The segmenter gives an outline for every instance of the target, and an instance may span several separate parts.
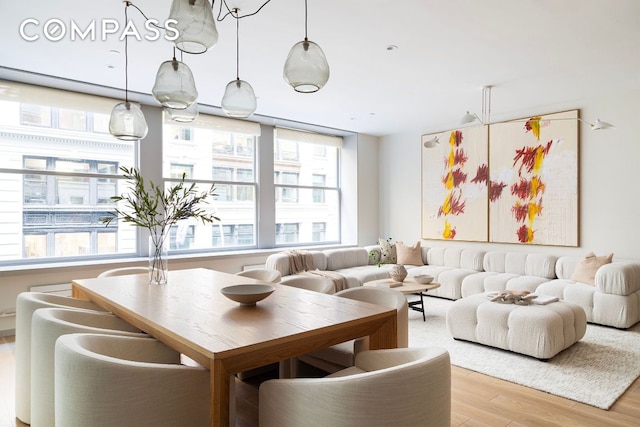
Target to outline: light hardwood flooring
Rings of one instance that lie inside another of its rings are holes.
[[[595,427],[610,426],[640,426],[640,380],[636,380],[626,392],[613,406],[609,411],[602,410],[566,399],[460,368],[452,366],[452,426],[506,426],[510,427],[533,426],[591,426]],[[0,337],[0,427],[18,427],[27,426],[15,418],[14,399],[14,368],[15,364],[14,349],[14,336]],[[261,379],[257,378],[246,382],[237,382],[237,425],[243,427],[257,426],[257,408],[258,400],[257,389]]]

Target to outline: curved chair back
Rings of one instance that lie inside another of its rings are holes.
[[[449,427],[451,422],[451,372],[449,354],[444,348],[405,348],[386,350],[364,351],[356,355],[355,366],[323,378],[285,379],[264,381],[259,387],[259,427],[291,427],[303,425],[307,427],[336,426],[340,427],[355,426],[377,427],[398,426],[416,426]]]
[[[23,292],[18,295],[16,302],[15,356],[15,405],[16,417],[25,423],[31,424],[31,331],[33,313],[39,308],[60,308],[90,310],[104,312],[102,308],[91,302],[74,298],[39,292]]]
[[[235,273],[236,275],[255,279],[267,282],[276,283],[280,282],[281,278],[281,274],[278,270],[270,269],[250,269]]]
[[[171,427],[194,426],[210,426],[210,388],[209,371],[203,367],[179,365],[180,354],[154,339],[90,334],[71,334],[59,338],[56,344],[55,421],[57,426],[72,427],[155,426]]]
[[[97,277],[101,278],[102,277],[108,277],[125,275],[138,274],[149,274],[149,267],[121,267],[123,268],[118,268],[107,270],[99,274]]]
[[[371,286],[364,287],[350,288],[336,293],[335,295],[338,296],[393,308],[397,310],[397,325],[398,348],[404,348],[408,347],[408,306],[406,298],[402,293],[391,289],[379,288]]]
[[[334,292],[334,284],[330,279],[318,276],[318,277],[302,275],[292,275],[281,281],[280,284],[314,291],[327,294],[330,294]]]
[[[35,427],[54,426],[54,352],[56,339],[65,334],[86,332],[87,333],[123,335],[138,337],[149,337],[130,324],[110,313],[73,310],[57,308],[43,308],[35,311],[32,320],[32,338],[31,377],[31,425]]]

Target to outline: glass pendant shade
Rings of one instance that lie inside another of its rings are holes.
[[[191,122],[197,118],[199,113],[197,101],[190,105],[187,109],[179,109],[165,108],[171,119],[177,122],[184,123]]]
[[[169,19],[173,19],[178,22],[173,26],[179,33],[178,37],[174,42],[177,48],[183,52],[195,54],[203,53],[216,44],[218,40],[218,33],[216,28],[211,5],[208,0],[173,0],[170,11]]]
[[[255,111],[257,107],[257,102],[254,91],[250,84],[239,78],[228,83],[225,90],[221,105],[222,109],[228,116],[238,118],[245,118],[251,116]]]
[[[165,107],[177,109],[184,109],[188,107],[196,101],[198,94],[192,72],[187,65],[175,59],[163,62],[158,70],[154,86],[152,90],[153,96],[159,103]]]
[[[317,91],[323,87],[328,81],[330,74],[329,65],[322,49],[313,42],[306,39],[295,44],[290,51],[284,66],[284,71],[283,75],[286,82],[298,92],[307,93],[312,93]]]
[[[148,127],[144,116],[140,108],[137,104],[129,102],[123,102],[117,104],[112,110],[109,123],[109,130],[112,135],[119,139],[127,141],[133,141],[143,139],[148,134]]]

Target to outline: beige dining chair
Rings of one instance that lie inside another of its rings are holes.
[[[96,277],[108,277],[125,275],[136,274],[144,274],[149,272],[149,267],[139,267],[133,266],[135,267],[125,267],[112,269],[104,271]]]
[[[259,427],[323,427],[327,426],[340,427],[365,426],[369,427],[412,426],[449,427],[451,420],[451,373],[449,353],[443,348],[405,348],[359,352],[355,359],[355,365],[323,378],[277,379],[263,382],[259,389]]]
[[[135,337],[149,337],[138,329],[111,313],[74,310],[58,308],[40,308],[33,313],[32,326],[31,389],[31,427],[53,427],[55,418],[54,413],[54,372],[55,366],[54,355],[55,343],[58,337],[66,334],[83,332],[101,334],[124,335]]]
[[[47,293],[35,292],[24,292],[19,294],[16,300],[15,352],[15,407],[16,417],[26,424],[31,424],[31,342],[32,320],[33,313],[39,308],[61,308],[87,310],[98,312],[105,312],[102,308],[91,302],[74,298]]]
[[[55,349],[55,395],[55,425],[67,427],[159,427],[197,427],[210,425],[210,379],[208,370],[200,366],[187,366],[179,364],[180,354],[155,339],[134,337],[87,334],[71,334],[58,338]],[[234,423],[234,410],[231,408],[230,420]],[[233,392],[234,381],[230,381]]]
[[[262,268],[254,269],[245,270],[235,273],[235,274],[239,276],[251,278],[267,282],[276,283],[280,282],[281,278],[281,274],[278,270]]]
[[[327,294],[331,294],[334,293],[334,285],[331,279],[319,276],[297,275],[289,275],[280,282],[281,285],[291,286]]]
[[[355,355],[361,351],[369,349],[368,337],[362,337],[302,355],[290,360],[289,374],[281,372],[285,378],[294,378],[305,371],[304,363],[328,373],[332,373],[354,365]],[[348,298],[396,309],[397,313],[397,341],[399,349],[408,347],[408,307],[406,297],[400,292],[385,288],[369,287],[358,287],[344,290],[336,293],[336,297]]]

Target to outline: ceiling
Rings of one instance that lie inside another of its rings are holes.
[[[405,0],[398,2],[375,0],[309,0],[308,36],[323,48],[332,70],[328,84],[316,94],[297,94],[282,80],[282,68],[290,47],[304,37],[304,0],[272,0],[256,15],[240,20],[240,77],[252,85],[259,100],[256,114],[378,136],[409,131],[443,130],[457,126],[459,117],[467,110],[480,114],[482,86],[492,85],[491,119],[508,119],[556,111],[557,106],[579,107],[586,94],[595,96],[640,89],[640,0]],[[124,88],[124,43],[119,39],[121,32],[101,38],[100,24],[109,18],[124,21],[123,0],[80,2],[76,0],[47,0],[13,1],[0,1],[0,77],[12,76],[15,69],[113,88]],[[219,43],[203,55],[183,55],[195,76],[200,103],[218,107],[227,83],[235,78],[235,22],[230,16],[218,23]],[[150,94],[159,64],[171,58],[173,44],[163,39],[138,41],[129,37],[129,89],[135,92]],[[163,22],[168,16],[171,0],[133,0],[146,16]],[[68,34],[73,20],[83,30],[94,20],[98,25],[94,40],[71,40]],[[68,32],[62,40],[53,43],[44,36],[45,22],[58,18]],[[255,12],[264,0],[226,0],[229,7],[239,7],[241,15]],[[128,14],[143,37],[153,35],[144,28],[144,17],[130,6]],[[40,39],[30,42],[20,37],[20,24],[29,17],[40,22],[26,27],[27,36],[38,35]],[[213,9],[216,16],[220,4],[217,0]]]

